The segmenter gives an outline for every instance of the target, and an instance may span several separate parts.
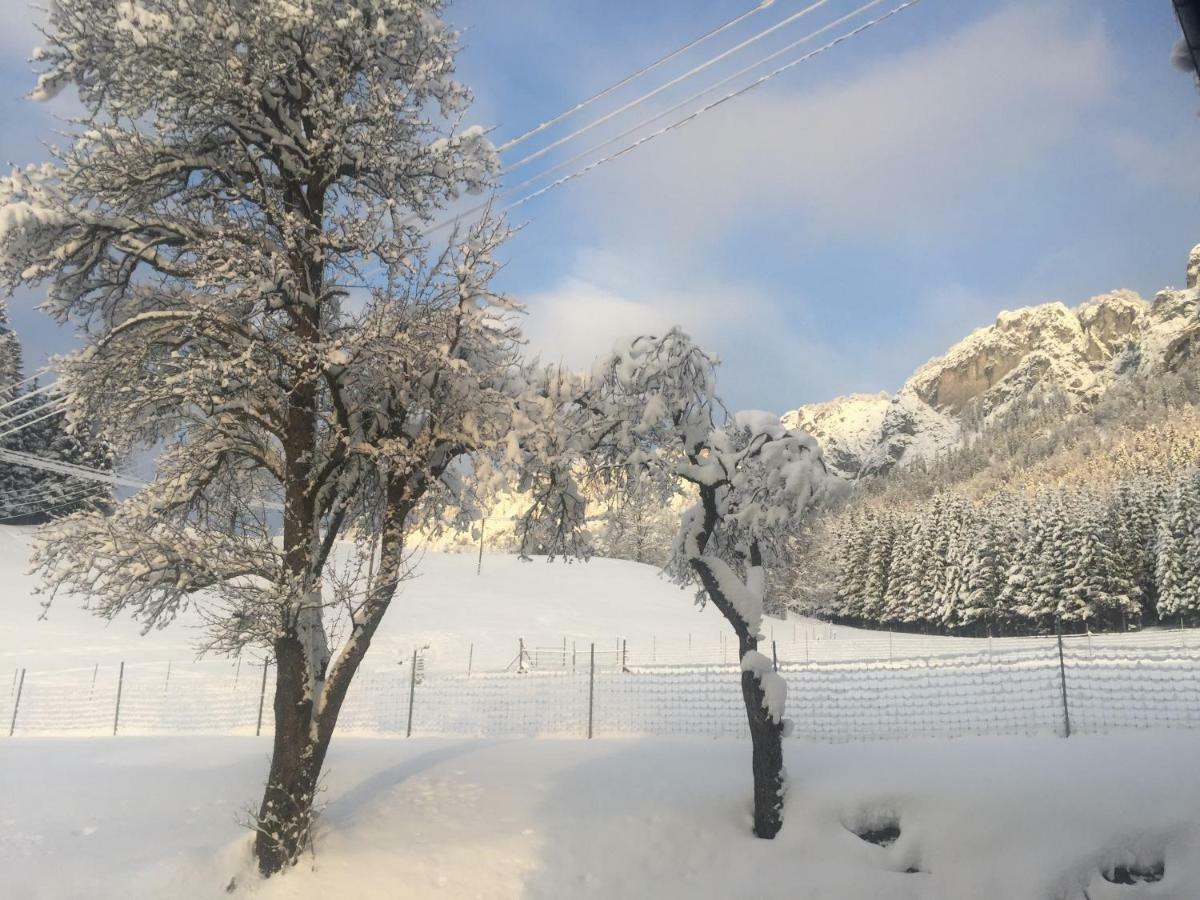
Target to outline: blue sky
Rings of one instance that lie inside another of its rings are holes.
[[[583,366],[623,334],[680,324],[721,355],[723,391],[734,406],[784,409],[851,391],[895,389],[912,369],[1002,309],[1060,298],[1072,305],[1112,288],[1129,287],[1149,298],[1161,287],[1182,282],[1186,254],[1200,236],[1200,93],[1167,62],[1177,31],[1170,0],[922,1],[910,10],[610,165],[519,210],[515,220],[528,224],[508,246],[503,286],[528,304],[530,341],[545,357]],[[754,4],[748,0],[457,0],[448,17],[465,32],[459,71],[478,98],[469,120],[492,127],[501,142]],[[55,110],[20,99],[33,81],[25,57],[35,41],[25,0],[0,0],[7,27],[0,40],[0,158],[20,162],[41,158],[41,142],[53,140]],[[860,5],[863,0],[832,0],[821,10],[657,99],[659,109]],[[776,0],[773,6],[693,54],[572,121],[576,126],[807,5],[807,0]],[[10,303],[32,363],[74,342],[35,311],[37,295],[21,294]],[[601,128],[581,142],[614,133]]]

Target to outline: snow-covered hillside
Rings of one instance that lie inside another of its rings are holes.
[[[663,579],[654,567],[626,561],[595,558],[585,563],[522,561],[512,555],[484,554],[480,575],[476,554],[430,552],[416,558],[414,577],[404,584],[373,643],[369,658],[372,664],[394,664],[419,648],[431,669],[465,671],[472,646],[476,671],[502,669],[517,657],[519,638],[531,649],[576,644],[582,649],[595,640],[598,649],[610,654],[623,638],[640,651],[655,645],[678,647],[688,644],[716,648],[730,630],[714,607],[696,608],[692,594]],[[26,574],[31,529],[0,526],[1,633],[0,663],[41,669],[114,664],[120,660],[161,661],[190,659],[203,636],[198,615],[192,610],[166,628],[141,635],[139,625],[125,617],[106,623],[82,609],[83,597],[57,597],[42,621],[36,580]]]
[[[1098,296],[1071,309],[1059,301],[1000,313],[993,324],[976,330],[942,355],[920,366],[894,395],[851,395],[801,407],[783,416],[786,424],[807,429],[821,441],[827,459],[836,471],[848,477],[885,473],[893,467],[933,458],[958,444],[964,434],[1040,392],[1058,394],[1079,405],[1096,399],[1126,375],[1170,370],[1194,351],[1196,305],[1200,294],[1200,245],[1189,258],[1186,290],[1164,289],[1151,304],[1132,291],[1121,290]]]

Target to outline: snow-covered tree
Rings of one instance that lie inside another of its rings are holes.
[[[808,434],[783,428],[778,417],[761,411],[727,414],[716,395],[715,362],[679,330],[657,337],[642,336],[622,346],[570,403],[559,440],[562,452],[530,454],[529,482],[544,485],[545,505],[562,511],[564,542],[581,519],[576,501],[586,493],[575,480],[581,475],[596,481],[647,480],[664,493],[678,491],[681,481],[696,491],[696,502],[683,513],[668,570],[679,583],[698,587],[697,601],[714,603],[738,637],[742,690],[753,747],[754,833],[772,839],[781,827],[785,783],[781,740],[791,727],[785,716],[786,683],[773,669],[771,660],[758,651],[767,588],[766,571],[781,556],[789,536],[829,486],[818,446]],[[556,504],[549,499],[553,493],[564,498]]]
[[[315,0],[249,4],[239,0],[56,0],[50,10],[37,97],[74,85],[88,115],[52,163],[19,169],[0,182],[0,285],[47,284],[46,308],[58,319],[82,326],[88,346],[60,361],[60,377],[73,417],[122,450],[166,442],[153,483],[118,505],[111,517],[81,513],[50,529],[37,560],[53,588],[84,593],[103,616],[127,612],[158,626],[186,605],[204,606],[214,650],[264,646],[276,663],[275,734],[270,773],[257,819],[256,854],[263,874],[293,863],[308,841],[316,786],[342,700],[402,575],[404,535],[417,516],[461,485],[464,455],[501,449],[513,414],[513,333],[499,322],[510,304],[488,287],[502,230],[486,221],[451,240],[445,254],[429,259],[421,232],[444,201],[486,186],[498,163],[481,130],[456,127],[470,96],[452,77],[456,34],[441,21],[442,0]],[[332,548],[350,526],[379,538],[381,563],[366,591],[328,593]],[[340,648],[330,642],[335,611],[349,619]],[[373,289],[350,292],[368,276]]]
[[[1193,564],[1200,555],[1197,519],[1200,488],[1192,477],[1178,482],[1161,517],[1158,531],[1156,576],[1158,601],[1156,609],[1161,620],[1179,620],[1195,613],[1200,605],[1194,584],[1196,571]]]
[[[977,512],[966,541],[962,564],[963,568],[959,624],[965,628],[979,624],[991,633],[998,632],[1008,619],[1000,600],[1009,560],[1012,554],[1013,533],[1009,503],[997,503],[986,510]]]
[[[866,569],[860,615],[867,620],[878,621],[885,617],[887,591],[894,559],[894,546],[897,534],[897,524],[893,516],[884,511],[875,521],[866,562]]]
[[[1140,604],[1135,595],[1135,585],[1125,568],[1107,517],[1094,498],[1088,498],[1072,519],[1068,546],[1072,562],[1067,573],[1068,577],[1060,608],[1060,619],[1065,622],[1082,622],[1086,628],[1126,622],[1140,613]]]

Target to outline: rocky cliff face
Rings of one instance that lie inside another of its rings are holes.
[[[1063,395],[1081,407],[1096,399],[1118,380],[1136,372],[1146,374],[1171,369],[1200,352],[1200,322],[1197,318],[1197,300],[1200,295],[1200,244],[1190,253],[1185,290],[1164,289],[1151,304],[1132,291],[1120,290],[1097,297],[1071,309],[1059,301],[1000,313],[994,324],[979,329],[938,357],[919,367],[895,395],[853,395],[796,409],[783,417],[787,426],[805,428],[821,442],[831,468],[848,478],[870,476],[938,455],[1013,406],[1041,392]]]

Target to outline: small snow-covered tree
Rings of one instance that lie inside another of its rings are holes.
[[[481,130],[457,127],[470,95],[452,76],[457,35],[442,22],[443,0],[301,0],[250,4],[240,0],[55,0],[50,9],[36,97],[74,85],[88,114],[53,163],[16,170],[0,182],[0,286],[47,283],[46,309],[59,320],[80,325],[88,346],[60,362],[60,379],[77,419],[123,450],[167,441],[154,482],[118,505],[111,516],[77,514],[50,530],[37,558],[52,587],[82,593],[103,616],[129,612],[154,627],[190,605],[203,606],[217,651],[262,646],[276,662],[274,747],[254,843],[260,871],[271,875],[295,861],[309,838],[315,791],[342,700],[402,574],[403,537],[417,515],[460,481],[462,454],[492,452],[513,419],[513,334],[496,322],[509,304],[487,287],[501,230],[484,221],[431,260],[420,229],[459,191],[485,189],[498,163]],[[380,536],[382,563],[366,592],[327,596],[331,552],[349,526]],[[340,648],[330,643],[335,609],[349,619]],[[374,288],[350,293],[369,274]]]
[[[582,468],[595,494],[598,482],[645,479],[665,493],[676,491],[681,481],[695,489],[697,501],[683,513],[668,570],[679,583],[696,586],[698,603],[713,602],[738,637],[742,692],[751,737],[754,781],[754,833],[772,839],[781,828],[785,781],[781,740],[791,727],[785,716],[786,682],[774,670],[770,659],[758,651],[767,589],[766,570],[777,560],[800,521],[830,486],[818,446],[808,434],[783,428],[778,417],[762,412],[726,413],[716,394],[715,361],[676,328],[660,337],[641,336],[621,347],[569,403],[563,422],[562,452],[530,454],[529,482],[542,485],[543,506],[561,510],[565,524],[559,531],[565,541],[581,519],[578,499],[585,493],[576,482]],[[556,504],[548,499],[555,492],[564,499]]]

